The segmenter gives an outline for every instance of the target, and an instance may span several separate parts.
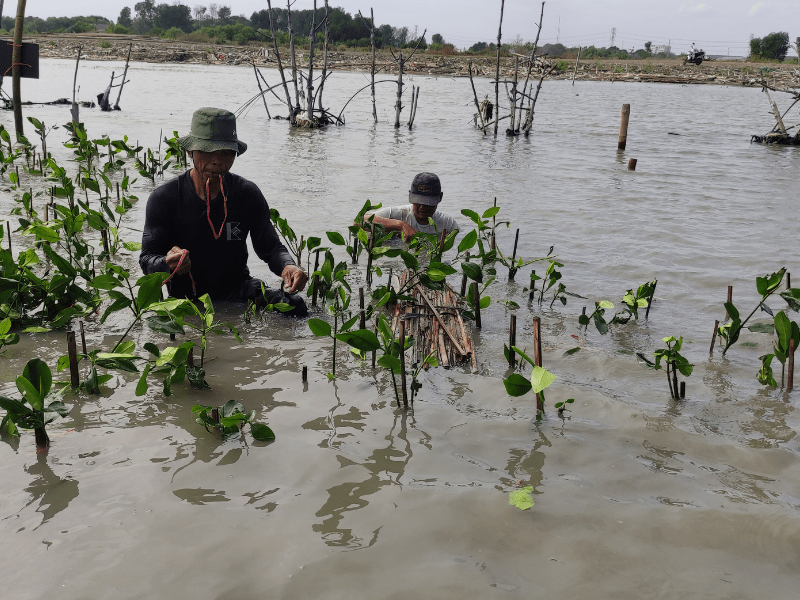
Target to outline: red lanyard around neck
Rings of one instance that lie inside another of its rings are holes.
[[[221,224],[218,233],[215,229],[210,216],[210,178],[206,180],[206,191],[207,213],[207,219],[215,239],[217,239],[221,236],[222,230],[227,219],[227,199],[225,195],[223,184],[223,178],[221,174],[219,176],[220,190],[223,196],[224,208],[224,216],[222,224]]]

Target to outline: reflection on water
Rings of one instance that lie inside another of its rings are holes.
[[[36,462],[25,469],[27,473],[36,477],[24,490],[32,495],[25,507],[37,504],[36,511],[42,514],[42,520],[39,526],[46,523],[56,515],[67,508],[72,501],[79,496],[78,482],[70,477],[61,478],[55,474],[47,462],[47,456],[44,452],[36,456]]]

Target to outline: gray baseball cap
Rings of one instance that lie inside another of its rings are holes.
[[[412,183],[409,193],[409,201],[413,204],[421,204],[431,206],[436,206],[441,202],[443,195],[440,181],[437,175],[429,172],[424,172],[416,175]]]
[[[238,140],[236,129],[236,118],[234,114],[224,109],[209,107],[204,107],[196,110],[192,116],[191,130],[189,135],[178,139],[178,143],[187,151],[198,150],[205,152],[212,152],[220,150],[231,150],[240,155],[246,151],[247,145],[243,142]]]

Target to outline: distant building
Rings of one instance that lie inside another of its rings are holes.
[[[651,45],[651,53],[655,55],[660,54],[664,54],[666,57],[671,55],[671,45]]]

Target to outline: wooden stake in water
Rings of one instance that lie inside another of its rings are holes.
[[[628,170],[634,171],[636,170],[637,162],[638,162],[636,158],[630,158],[628,164]]]
[[[405,320],[401,319],[399,325],[399,334],[398,339],[400,347],[401,376],[402,398],[404,408],[408,408],[408,402],[406,380],[405,349]]]
[[[533,322],[534,354],[534,362],[536,366],[542,367],[541,331],[541,322],[540,317],[534,317]],[[541,392],[537,394],[537,412],[543,414],[544,410],[543,405],[543,398]]]
[[[467,278],[468,280],[466,273],[463,273],[462,278],[460,293],[460,294],[463,298],[466,294]],[[470,252],[466,252],[465,262],[469,262],[470,254]]]
[[[117,202],[119,203],[121,199],[120,192],[120,183],[118,182],[116,182],[116,190]]]
[[[360,286],[359,291],[359,296],[360,318],[360,329],[366,329],[365,311],[364,288]]]
[[[531,285],[529,295],[529,302],[533,301],[536,288],[535,280],[536,282],[535,275],[536,275],[535,270],[532,270],[531,275]]]
[[[302,368],[302,382],[307,382],[307,366],[304,365]]]
[[[77,349],[75,332],[70,330],[67,334],[68,353],[71,381],[72,388],[78,388],[80,385],[80,379],[78,367]]]
[[[680,385],[680,397],[681,399],[685,399],[686,382],[681,380]]]
[[[511,261],[512,266],[516,258],[516,254],[518,245],[519,234],[520,230],[518,228],[516,231],[515,238],[512,255]],[[509,270],[509,280],[514,280],[515,276],[515,271]]]
[[[101,235],[104,252],[107,254],[110,254],[110,251],[108,237],[108,232],[106,229],[102,229],[104,230],[101,230]]]
[[[509,347],[508,362],[510,367],[515,367],[516,361],[516,354],[513,349],[516,345],[516,315],[511,314],[510,319],[509,342]]]
[[[319,274],[315,274],[314,276],[313,283],[312,304],[312,308],[317,306],[317,302],[319,282]]]
[[[84,323],[82,320],[79,322],[80,328],[80,333],[82,346],[82,350],[84,355],[88,355],[87,347],[85,337]]]
[[[371,365],[374,370],[376,366],[376,350],[373,350],[371,354]],[[377,320],[374,326],[373,331],[377,337],[378,331],[377,324]]]
[[[189,368],[193,368],[195,366],[194,361],[194,359],[193,348],[190,348],[187,357],[187,365]]]
[[[795,344],[794,339],[790,339],[789,344],[788,361],[788,372],[787,391],[792,391],[793,387],[794,363],[795,348]]]
[[[630,113],[630,104],[623,104],[622,109],[620,130],[618,144],[618,150],[625,150],[626,148],[627,135]]]
[[[713,331],[711,343],[710,348],[710,354],[713,354],[713,351],[718,331],[719,325],[719,320],[715,320],[714,331]]]
[[[653,286],[650,297],[648,299],[648,303],[645,315],[645,319],[648,319],[654,296],[657,285],[657,279],[655,279],[653,285]]]
[[[10,221],[6,221],[6,225],[8,241],[8,248],[10,253],[12,253],[12,243],[11,238]]]
[[[791,289],[790,273],[788,271],[786,274],[786,289]]]
[[[473,282],[471,286],[474,305],[474,311],[476,327],[480,329],[481,327],[480,302],[480,296],[477,282]]]

